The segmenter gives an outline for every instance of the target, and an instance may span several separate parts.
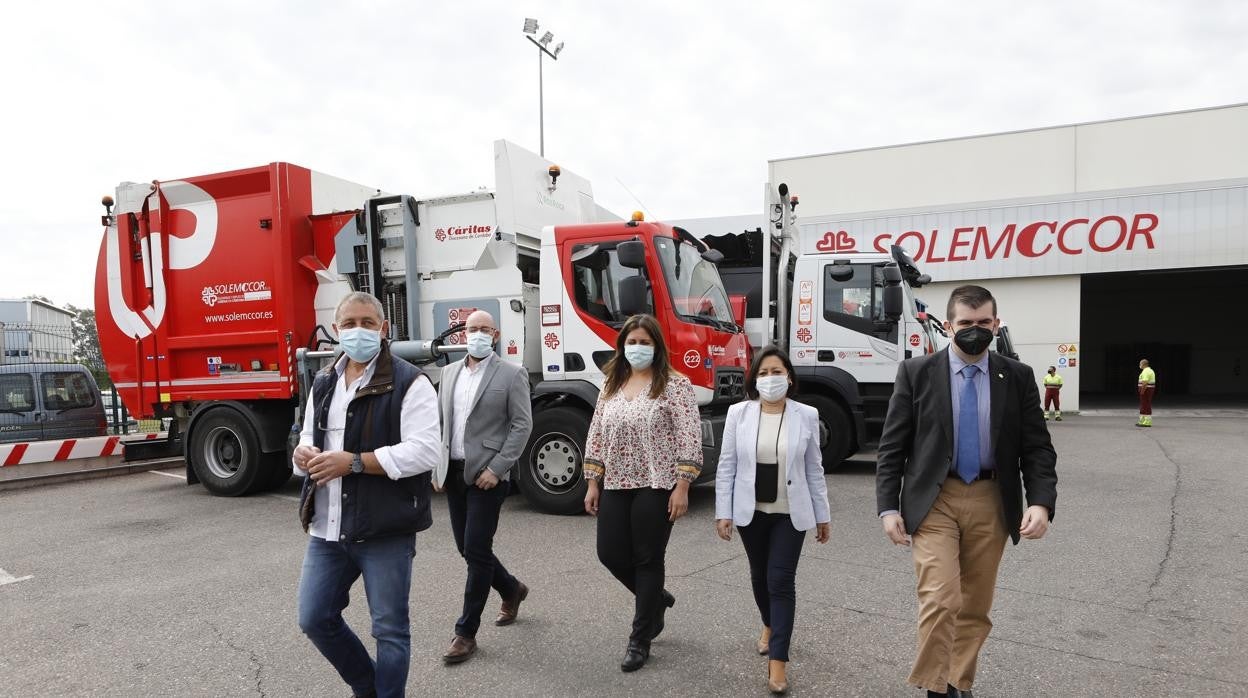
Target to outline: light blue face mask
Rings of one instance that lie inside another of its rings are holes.
[[[487,332],[475,332],[467,335],[467,350],[470,355],[478,360],[483,359],[489,355],[493,350],[493,338],[491,333]]]
[[[339,331],[340,345],[351,360],[361,363],[367,363],[373,359],[379,351],[381,346],[381,336],[380,331],[370,330],[362,328],[350,328]]]
[[[642,370],[648,367],[652,364],[654,355],[654,347],[650,345],[633,344],[624,346],[624,354],[626,359],[633,368],[638,370]]]

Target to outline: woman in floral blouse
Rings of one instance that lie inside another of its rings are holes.
[[[672,368],[660,327],[650,315],[637,315],[627,319],[617,338],[615,354],[604,367],[605,381],[590,427],[583,470],[589,486],[584,503],[587,512],[598,517],[597,551],[600,562],[636,596],[633,626],[621,668],[626,673],[640,668],[649,657],[651,641],[663,630],[665,610],[675,604],[675,598],[663,588],[665,553],[673,522],[688,510],[688,488],[698,476],[702,466],[700,420],[695,396],[689,379]]]

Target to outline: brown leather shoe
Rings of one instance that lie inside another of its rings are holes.
[[[477,648],[477,643],[474,639],[456,635],[443,659],[446,664],[454,664],[461,663],[472,657]]]
[[[515,622],[521,602],[525,600],[529,592],[529,588],[524,583],[519,583],[516,592],[511,598],[503,599],[500,610],[495,622],[495,626],[504,626],[509,625]]]

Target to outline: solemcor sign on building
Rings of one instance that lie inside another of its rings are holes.
[[[980,282],[994,292],[1022,360],[1035,367],[1038,380],[1051,364],[1066,378],[1061,402],[1068,411],[1107,395],[1131,401],[1140,357],[1147,357],[1158,372],[1158,404],[1173,396],[1231,396],[1248,394],[1248,332],[1242,309],[1248,294],[1248,104],[1200,110],[771,161],[768,181],[785,183],[801,198],[800,223],[803,251],[886,251],[891,243],[903,246],[934,282],[919,293],[941,319],[951,289],[962,282]]]

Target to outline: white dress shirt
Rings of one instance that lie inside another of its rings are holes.
[[[463,461],[465,457],[464,444],[466,424],[474,398],[484,375],[484,370],[496,356],[492,352],[485,359],[477,360],[473,366],[466,359],[457,375],[455,383],[452,404],[452,427],[449,459]]]
[[[440,418],[435,389],[427,378],[417,378],[403,397],[400,420],[401,430],[399,443],[374,450],[373,454],[388,476],[394,480],[432,471],[441,458]],[[349,358],[344,355],[335,366],[338,376],[337,385],[330,403],[325,428],[324,452],[343,450],[347,409],[358,389],[368,384],[374,373],[376,358],[369,362],[361,376],[349,385],[345,385],[345,368]],[[310,535],[330,541],[339,541],[341,521],[342,479],[336,478],[315,490],[314,511],[308,530]],[[310,390],[299,445],[314,446],[315,394]],[[294,473],[305,478],[308,473],[292,463]]]

